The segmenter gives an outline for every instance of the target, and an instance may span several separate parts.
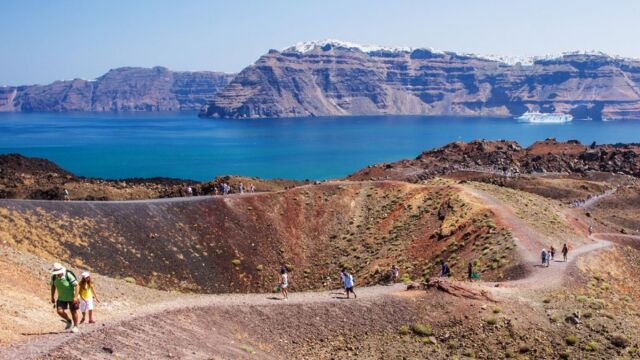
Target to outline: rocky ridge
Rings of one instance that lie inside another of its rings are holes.
[[[216,92],[229,83],[233,75],[215,72],[175,72],[163,67],[146,68],[124,67],[111,70],[95,80],[76,79],[67,81],[57,81],[48,85],[10,86],[0,87],[0,112],[28,112],[107,111],[170,111],[197,110],[213,97]]]
[[[461,142],[454,142],[437,149],[424,152],[414,159],[370,166],[357,172],[348,178],[357,180],[372,179],[399,179],[415,181],[460,171],[473,171],[509,175],[543,173],[583,174],[590,171],[622,174],[640,177],[640,145],[634,144],[602,145],[593,144],[589,146],[583,145],[577,141],[559,142],[554,139],[548,139],[544,141],[538,141],[526,149],[514,141],[494,141],[478,140],[467,143]]]
[[[427,49],[393,48],[360,45],[336,41],[321,41],[299,44],[281,51],[271,50],[241,72],[201,110],[200,116],[239,118],[362,115],[383,115],[387,114],[414,115],[515,116],[530,111],[571,113],[575,118],[609,119],[640,119],[640,61],[594,52],[580,52],[566,53],[558,57],[541,57],[522,60],[503,57],[471,55]]]

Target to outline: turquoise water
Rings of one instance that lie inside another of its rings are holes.
[[[576,121],[566,124],[527,124],[508,119],[404,116],[239,120],[200,119],[190,113],[107,114],[83,113],[79,114],[0,114],[0,153],[15,153],[46,158],[79,175],[106,178],[151,177],[157,176],[205,180],[228,174],[271,178],[324,179],[342,177],[370,164],[413,158],[423,151],[457,140],[490,139],[513,139],[526,146],[537,140],[554,137],[560,140],[578,139],[584,143],[640,142],[640,121]]]

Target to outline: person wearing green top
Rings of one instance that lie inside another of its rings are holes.
[[[65,331],[71,328],[72,333],[78,332],[77,324],[78,326],[79,290],[78,282],[74,274],[66,269],[60,263],[54,263],[51,272],[51,301],[55,306],[57,313],[66,323]],[[68,309],[70,310],[72,321],[69,317],[66,311]],[[57,300],[55,297],[57,291]]]

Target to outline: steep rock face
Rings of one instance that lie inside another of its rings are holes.
[[[366,48],[338,42],[327,42],[289,48],[281,52],[272,50],[241,72],[201,110],[201,116],[238,118],[402,114],[516,116],[530,110],[534,111],[570,113],[579,118],[640,118],[640,61],[612,57],[600,53],[590,54],[576,53],[524,63],[508,64],[502,61],[476,56],[421,49],[400,49]]]
[[[112,70],[93,81],[77,79],[69,81],[57,81],[51,84],[0,88],[0,111],[49,112],[77,111],[162,111],[197,110],[213,97],[217,91],[229,83],[233,75],[211,72],[174,72],[162,67],[146,68],[125,67]]]

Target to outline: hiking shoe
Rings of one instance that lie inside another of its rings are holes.
[[[71,330],[72,333],[78,333],[79,330],[77,326],[73,326],[73,328]]]
[[[97,322],[93,320],[91,320],[87,323],[91,324],[95,324]]]
[[[72,326],[73,324],[71,320],[65,320],[66,323],[65,330],[69,330]]]

